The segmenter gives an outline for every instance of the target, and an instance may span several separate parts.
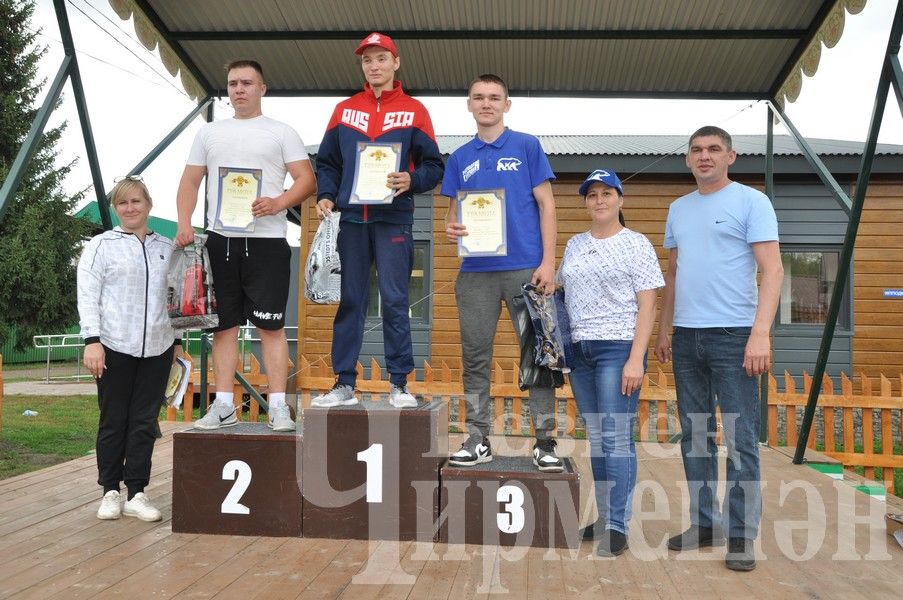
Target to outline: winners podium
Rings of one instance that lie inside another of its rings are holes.
[[[345,539],[430,540],[436,518],[439,469],[448,455],[448,406],[438,400],[412,409],[396,409],[384,402],[365,402],[351,407],[311,408],[302,411],[306,433],[302,453],[303,536]]]
[[[301,509],[302,505],[301,490],[297,483],[300,472],[299,448],[303,446],[303,434],[273,432],[263,423],[239,422],[236,426],[210,431],[195,429],[174,433],[172,520],[172,529],[177,532],[284,537],[301,535],[302,520]]]
[[[445,518],[441,523],[438,538],[439,542],[511,546],[525,546],[569,548],[578,546],[579,512],[579,478],[570,459],[563,459],[565,467],[563,473],[542,473],[535,468],[530,457],[509,457],[496,455],[492,462],[466,467],[444,466],[440,473],[441,484],[440,501]]]
[[[350,407],[304,408],[298,432],[277,434],[261,423],[241,423],[232,427],[209,431],[192,429],[174,434],[172,528],[174,532],[239,535],[308,537],[341,539],[406,540],[550,547],[577,546],[579,478],[568,459],[564,473],[539,473],[527,457],[495,457],[492,462],[468,468],[445,467],[448,454],[448,405],[441,401],[421,402],[417,408],[398,409],[385,402],[366,401]]]

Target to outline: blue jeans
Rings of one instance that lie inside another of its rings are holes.
[[[743,365],[743,358],[750,331],[750,327],[714,328],[691,328],[675,327],[672,339],[672,358],[681,427],[681,449],[690,498],[690,519],[692,524],[704,527],[723,526],[729,538],[757,538],[761,511],[761,497],[758,443],[760,416],[758,378],[747,375]],[[727,492],[722,512],[718,507],[717,489],[718,473],[715,409],[716,402],[720,408],[724,441],[727,448]]]
[[[581,341],[573,344],[575,363],[570,375],[570,381],[577,405],[585,422],[590,445],[595,494],[599,517],[607,520],[607,528],[628,534],[627,524],[632,514],[632,497],[636,481],[637,463],[633,434],[636,417],[639,389],[629,396],[621,394],[622,371],[631,351],[632,341]]]

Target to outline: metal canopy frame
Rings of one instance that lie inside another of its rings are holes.
[[[903,0],[897,0],[895,15],[889,36],[867,138],[861,160],[855,195],[852,201],[784,112],[778,99],[780,88],[812,41],[833,5],[829,2],[821,6],[809,29],[746,29],[723,31],[689,29],[663,30],[620,30],[602,29],[586,31],[504,30],[463,31],[453,30],[435,30],[427,33],[431,39],[484,39],[488,36],[508,40],[613,39],[644,40],[661,39],[684,40],[798,40],[793,52],[768,94],[719,93],[656,93],[657,98],[680,98],[755,99],[768,101],[765,193],[774,201],[773,123],[777,118],[786,126],[813,170],[849,217],[847,229],[809,396],[800,428],[794,463],[802,463],[819,395],[844,291],[848,281],[854,245],[875,156],[875,150],[889,91],[892,86],[903,115],[903,70],[898,56],[903,28]],[[109,198],[105,193],[83,86],[64,0],[53,0],[65,54],[56,76],[0,191],[0,221],[4,215],[10,200],[20,185],[26,169],[36,150],[51,113],[67,81],[71,81],[93,182],[104,228],[111,229]],[[170,31],[146,0],[133,0],[203,89],[204,95],[196,107],[163,138],[128,174],[139,174],[150,164],[202,113],[208,122],[213,120],[213,98],[224,94],[225,90],[207,79],[182,46],[182,42],[231,40],[251,41],[358,40],[370,32],[362,30],[278,31]],[[269,89],[268,96],[347,95],[348,89],[320,89],[312,92],[284,89]],[[636,93],[567,92],[568,97],[636,97]],[[386,33],[397,39],[422,39],[425,32],[386,29]],[[205,406],[207,347],[202,343],[202,395]],[[512,94],[528,96],[563,95],[559,92],[512,90]],[[415,95],[449,94],[462,90],[412,90]],[[763,418],[767,408],[767,386],[764,375],[761,382]],[[767,434],[763,424],[759,440],[767,442]],[[239,372],[235,377],[248,389]]]
[[[865,198],[871,175],[878,135],[880,131],[891,84],[896,92],[898,106],[903,116],[903,77],[898,56],[903,32],[903,2],[898,1],[878,84],[867,138],[862,156],[855,194],[849,210],[849,219],[836,277],[809,395],[801,424],[796,448],[793,459],[794,464],[801,464],[805,458],[805,450],[820,392],[837,321],[841,306],[841,300],[848,279],[853,256],[853,251]]]
[[[61,95],[67,81],[71,83],[99,210],[103,227],[107,230],[113,228],[109,205],[110,197],[105,191],[81,76],[64,0],[53,0],[64,49],[64,58],[43,102],[0,190],[0,221],[2,221],[11,199],[20,186],[28,165],[38,148],[49,118]],[[141,173],[181,134],[200,113],[207,109],[206,120],[212,121],[213,94],[208,92],[205,98],[130,171],[127,175],[136,175]]]

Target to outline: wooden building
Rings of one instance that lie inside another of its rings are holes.
[[[778,216],[785,276],[780,306],[774,327],[774,369],[778,374],[786,370],[796,377],[813,370],[847,223],[846,213],[819,180],[789,136],[775,136],[775,206]],[[855,250],[854,263],[826,372],[831,375],[858,373],[896,375],[903,371],[903,301],[893,290],[903,290],[903,146],[879,145]],[[649,236],[665,269],[668,253],[661,247],[669,203],[696,187],[683,159],[687,141],[683,136],[540,136],[558,179],[553,184],[558,216],[558,261],[569,238],[590,225],[577,189],[587,173],[596,168],[614,168],[625,183],[624,213],[629,227]],[[455,371],[460,369],[460,343],[454,283],[459,263],[455,247],[444,239],[444,219],[448,200],[436,192],[418,197],[414,228],[416,253],[411,289],[411,317],[416,365],[446,363]],[[298,299],[299,353],[312,362],[329,358],[335,306],[315,304]],[[831,140],[808,140],[845,191],[852,196],[860,164],[862,143]],[[765,136],[740,135],[733,137],[739,159],[731,169],[731,178],[764,190]],[[382,364],[382,334],[377,291],[374,283],[361,360],[366,367],[372,357]],[[495,341],[495,359],[507,365],[519,356],[515,336],[504,314]],[[303,212],[300,272],[318,222],[311,202]],[[469,136],[439,136],[440,147],[446,155],[465,142]],[[658,366],[650,355],[650,370]]]

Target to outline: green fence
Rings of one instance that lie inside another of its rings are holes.
[[[3,357],[4,364],[46,363],[48,354],[47,349],[34,347],[32,340],[28,340],[25,350],[15,350],[17,335],[14,329],[11,336],[0,345],[0,353]],[[65,361],[78,359],[82,350],[78,348],[53,348],[50,353],[50,361]],[[64,330],[66,334],[78,334],[79,326],[75,325]]]

